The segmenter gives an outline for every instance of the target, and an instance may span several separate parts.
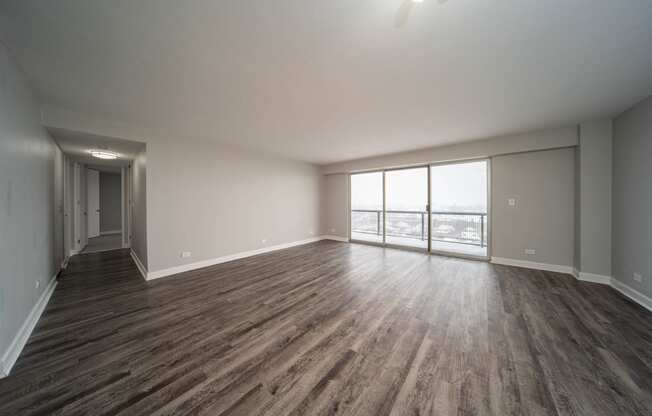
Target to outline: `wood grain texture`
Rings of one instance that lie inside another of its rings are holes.
[[[550,415],[650,415],[652,411],[652,315],[608,287],[576,281],[572,276],[362,245],[325,241],[230,262],[151,282],[143,281],[126,250],[74,256],[10,377],[0,380],[0,415]]]

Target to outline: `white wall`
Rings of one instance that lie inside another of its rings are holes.
[[[652,294],[652,202],[652,96],[616,118],[614,122],[613,157],[614,164],[613,197],[613,277],[619,281],[651,298]],[[642,282],[636,281],[633,277],[634,272],[642,276]]]
[[[554,150],[523,153],[493,157],[491,162],[492,236],[492,257],[496,257],[522,261],[572,267],[574,258],[575,210],[575,147]],[[537,254],[527,256],[524,249],[535,249]],[[507,201],[511,198],[516,199],[516,206],[509,206]]]
[[[180,138],[158,138],[147,143],[147,230],[149,245],[148,270],[154,271],[195,262],[306,239],[318,235],[320,230],[319,205],[321,178],[318,168],[309,164],[271,157],[214,143]],[[180,253],[185,251],[193,253],[190,258],[181,258]]]
[[[55,161],[61,156],[55,144],[41,126],[39,109],[24,78],[10,58],[4,45],[0,43],[0,287],[0,354],[4,355],[42,293],[58,271],[60,258],[55,253],[59,246],[55,241],[55,231],[61,228],[61,215],[53,208],[60,197],[56,190],[60,182],[53,179],[55,168],[59,171],[61,166]],[[41,285],[36,287],[37,280]]]
[[[149,257],[148,256],[149,249],[148,244],[148,219],[147,210],[149,202],[148,201],[147,171],[148,167],[147,164],[148,160],[145,148],[137,156],[134,160],[131,166],[132,176],[132,231],[131,248],[145,268],[148,268]]]

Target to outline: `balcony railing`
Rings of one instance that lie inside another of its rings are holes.
[[[432,218],[431,237],[432,241],[438,241],[474,245],[482,247],[487,246],[487,213],[473,212],[443,212],[431,211]],[[417,239],[423,241],[427,240],[427,226],[428,216],[426,211],[387,210],[386,235],[396,237]],[[383,210],[373,210],[353,209],[351,217],[351,230],[355,233],[369,234],[382,236]]]

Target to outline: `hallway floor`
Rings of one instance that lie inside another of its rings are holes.
[[[80,252],[84,254],[112,250],[122,248],[121,234],[111,234],[109,235],[104,235],[97,237],[89,238],[87,246]]]

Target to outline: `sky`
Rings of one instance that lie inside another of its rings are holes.
[[[475,211],[486,212],[487,206],[487,174],[486,161],[477,161],[464,163],[431,166],[431,182],[432,204],[433,211]],[[427,167],[409,169],[386,171],[386,190],[387,210],[406,210],[425,211],[427,200]],[[367,173],[351,175],[351,204],[353,209],[382,209],[382,200],[383,196],[382,187],[382,172]]]

